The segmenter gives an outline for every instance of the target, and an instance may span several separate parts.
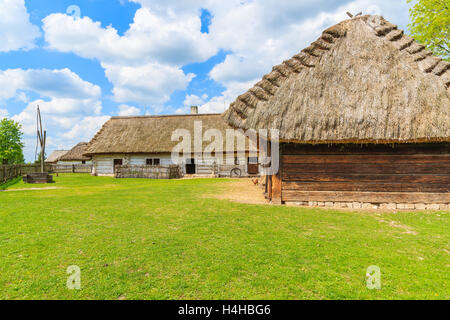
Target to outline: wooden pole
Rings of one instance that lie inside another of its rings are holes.
[[[43,131],[41,115],[39,105],[37,109],[38,131],[37,129],[38,139],[39,141],[41,146],[40,157],[40,165],[41,173],[44,173],[45,150],[46,140],[46,131]]]
[[[272,203],[277,204],[282,204],[282,153],[282,149],[280,144],[279,162],[280,161],[279,165],[279,169],[277,173],[277,174],[272,176]]]

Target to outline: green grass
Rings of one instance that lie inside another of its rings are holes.
[[[14,185],[18,184],[22,178],[23,177],[17,177],[17,178],[10,180],[4,183],[1,183],[0,186],[0,191],[5,190]]]
[[[59,187],[55,190],[0,192],[0,299],[136,299],[449,299],[450,268],[449,253],[449,212],[376,213],[372,212],[351,212],[290,207],[249,205],[207,198],[203,195],[218,192],[229,186],[230,180],[207,179],[174,181],[123,180],[85,175],[63,175],[55,178],[57,184],[42,186],[26,186],[21,181],[7,189]],[[372,265],[380,266],[382,274],[382,290],[367,290],[365,283],[366,268]],[[74,291],[66,289],[66,268],[72,265],[80,266],[82,290]]]

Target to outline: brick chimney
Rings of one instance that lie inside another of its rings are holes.
[[[198,106],[191,106],[191,115],[197,115],[198,113]]]

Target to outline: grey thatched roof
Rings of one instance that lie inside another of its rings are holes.
[[[449,141],[450,133],[450,64],[435,56],[394,25],[379,16],[360,16],[342,22],[324,31],[319,39],[299,54],[277,66],[248,92],[238,98],[223,116],[231,126],[246,129],[280,129],[280,140],[304,143],[371,143]]]
[[[224,122],[221,114],[203,114],[201,115],[180,115],[158,116],[114,117],[107,121],[96,135],[90,142],[85,152],[85,155],[105,154],[120,154],[171,153],[174,147],[180,143],[177,141],[172,141],[172,135],[175,130],[180,129],[184,129],[189,131],[193,142],[194,138],[194,121],[202,121],[203,134],[210,129],[217,129],[222,133],[224,141],[224,148],[216,151],[226,151],[225,140],[227,129],[234,130]],[[210,144],[210,142],[203,142],[203,149]],[[248,151],[248,140],[245,147]],[[194,147],[192,143],[192,151],[194,151]]]
[[[86,142],[82,142],[78,144],[68,152],[67,153],[60,157],[58,161],[87,161],[91,160],[91,157],[84,156],[85,151],[88,144]]]
[[[67,153],[68,152],[70,152],[67,150],[55,150],[57,151],[53,151],[51,155],[44,161],[47,163],[56,163],[59,159],[61,157]]]

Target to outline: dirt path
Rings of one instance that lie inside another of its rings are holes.
[[[212,194],[206,195],[206,197],[218,199],[223,200],[230,200],[236,202],[250,204],[270,204],[265,198],[263,189],[259,186],[255,186],[251,179],[236,179],[229,182],[223,186],[223,191],[220,192],[220,194]]]
[[[27,191],[36,191],[47,190],[51,190],[62,189],[58,187],[46,187],[44,188],[27,188],[19,189],[3,190],[5,192],[10,192]]]

